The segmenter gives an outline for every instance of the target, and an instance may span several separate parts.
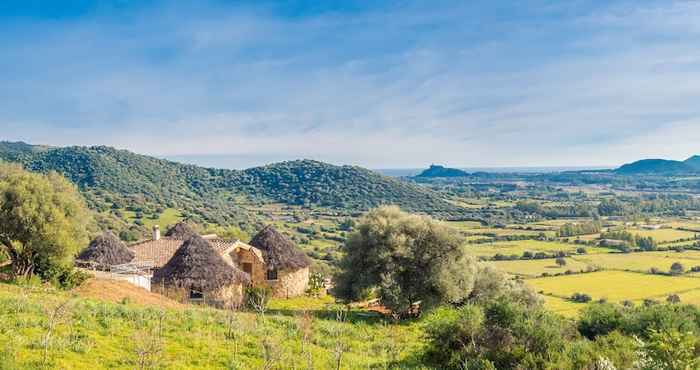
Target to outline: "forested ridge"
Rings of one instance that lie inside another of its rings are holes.
[[[19,162],[27,169],[38,172],[58,171],[80,187],[93,209],[103,210],[124,208],[134,204],[177,208],[191,214],[200,216],[204,221],[225,224],[239,220],[244,213],[235,200],[242,196],[253,202],[278,202],[291,205],[316,206],[360,211],[384,204],[396,204],[407,210],[427,213],[460,211],[456,207],[446,202],[435,192],[405,181],[384,176],[366,169],[354,166],[337,166],[309,160],[283,162],[241,171],[208,168],[178,163],[103,146],[54,148],[18,143],[0,143],[0,159],[11,162]]]

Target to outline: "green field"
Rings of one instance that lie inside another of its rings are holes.
[[[691,232],[682,230],[672,229],[667,229],[652,230],[632,229],[627,229],[631,233],[643,237],[651,237],[659,243],[666,243],[676,241],[682,239],[695,238],[696,233]]]
[[[668,271],[673,263],[680,262],[687,270],[694,266],[700,266],[700,252],[690,251],[681,253],[672,251],[664,252],[646,252],[623,254],[625,253],[595,254],[573,257],[576,261],[604,269],[619,270],[626,270],[643,272],[647,272],[652,268],[657,268],[664,272]]]
[[[582,309],[587,306],[584,304],[576,303],[569,300],[564,299],[556,297],[548,296],[543,296],[544,302],[544,306],[550,311],[555,312],[561,315],[566,317],[573,318],[577,317]]]
[[[602,271],[599,272],[533,279],[527,280],[527,284],[531,286],[535,291],[540,291],[544,294],[562,298],[567,298],[576,293],[584,293],[590,295],[594,300],[601,299],[606,299],[612,302],[620,302],[625,300],[638,301],[646,298],[665,299],[669,294],[686,292],[700,289],[700,279],[691,277],[675,277],[616,271]]]
[[[162,214],[160,214],[158,219],[153,219],[148,215],[143,215],[141,220],[146,228],[150,229],[155,225],[159,226],[161,230],[166,230],[168,226],[170,226],[182,220],[183,218],[180,212],[177,209],[169,208],[164,210]],[[122,212],[128,221],[132,223],[136,222],[136,212],[123,210]]]
[[[604,253],[608,253],[612,251],[611,249],[596,247],[582,246],[568,243],[531,240],[522,240],[520,241],[507,241],[482,244],[469,244],[465,247],[468,254],[478,257],[491,257],[497,254],[509,255],[516,255],[521,256],[525,251],[534,252],[541,252],[550,253],[562,251],[573,253],[580,247],[585,247],[589,254]]]
[[[563,273],[569,270],[576,272],[587,269],[588,265],[570,258],[565,258],[566,265],[562,267],[558,266],[555,259],[526,260],[500,261],[487,262],[499,270],[515,275],[526,277],[537,277],[545,273],[554,274]]]

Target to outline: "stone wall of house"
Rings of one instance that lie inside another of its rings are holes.
[[[205,302],[209,305],[221,308],[239,308],[243,303],[244,294],[242,284],[233,284],[228,286],[220,288],[219,290],[205,294]]]
[[[220,308],[225,308],[240,307],[243,303],[243,299],[244,297],[242,284],[233,284],[211,292],[204,292],[204,300],[199,302],[190,301],[190,290],[173,286],[167,286],[153,285],[152,291],[184,304],[191,303],[204,303],[208,305]]]
[[[252,274],[251,279],[253,285],[260,285],[265,283],[266,279],[266,268],[262,261],[251,251],[242,249],[240,249],[231,253],[235,254],[231,257],[235,263],[237,268],[243,271],[243,263],[252,263]]]
[[[283,270],[278,272],[278,280],[268,280],[267,283],[272,290],[275,297],[284,298],[299,296],[304,295],[308,287],[309,275],[309,269],[307,268],[296,270]]]

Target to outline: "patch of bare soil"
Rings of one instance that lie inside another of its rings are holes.
[[[153,293],[124,281],[92,278],[76,289],[73,292],[82,297],[98,300],[116,303],[127,301],[134,304],[153,306],[164,308],[182,308],[186,306],[156,293]]]

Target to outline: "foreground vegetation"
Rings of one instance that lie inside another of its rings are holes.
[[[194,307],[178,309],[140,306],[124,299],[122,304],[100,302],[44,287],[28,287],[0,284],[0,369],[62,368],[66,369],[95,368],[249,369],[330,368],[355,369],[388,368],[395,366],[418,367],[415,356],[421,349],[419,323],[410,321],[398,324],[367,311],[348,310],[328,299],[306,299],[272,302],[266,312],[233,312]]]

